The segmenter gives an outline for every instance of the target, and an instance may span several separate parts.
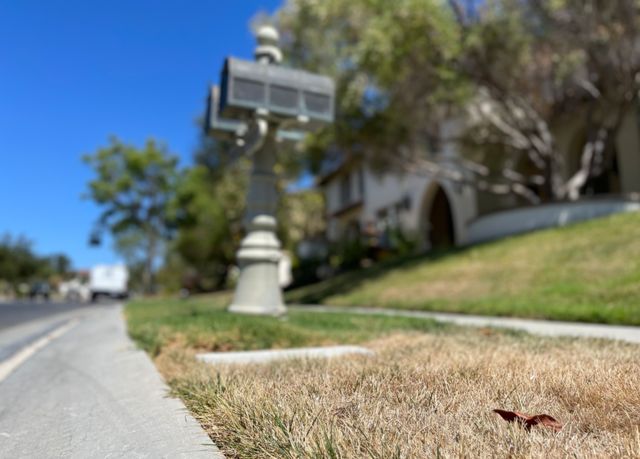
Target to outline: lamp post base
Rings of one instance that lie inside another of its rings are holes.
[[[259,215],[251,223],[249,232],[242,242],[240,249],[237,256],[240,267],[240,275],[232,303],[229,308],[229,312],[258,315],[271,315],[278,316],[286,313],[278,277],[278,265],[281,257],[280,246],[275,234],[276,223],[273,217],[265,215]]]

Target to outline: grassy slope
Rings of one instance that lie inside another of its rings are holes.
[[[353,305],[445,311],[483,314],[640,325],[640,214],[625,214],[556,229],[533,233],[438,256],[423,257],[350,273],[311,286],[288,292],[287,301],[298,303],[319,303],[347,306]]]
[[[277,348],[333,344],[357,343],[398,332],[423,332],[440,330],[448,327],[432,321],[348,314],[325,314],[291,311],[286,318],[258,317],[228,313],[225,309],[229,299],[227,295],[201,297],[188,300],[167,299],[139,300],[130,302],[126,309],[129,333],[145,350],[154,355],[171,346],[198,350],[223,351]]]

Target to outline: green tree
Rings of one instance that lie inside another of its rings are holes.
[[[243,234],[242,224],[250,163],[247,158],[232,158],[228,157],[229,145],[203,137],[195,154],[195,165],[186,171],[178,187],[174,205],[181,210],[182,217],[179,222],[178,230],[165,260],[162,276],[167,287],[176,287],[174,279],[179,279],[180,286],[186,286],[193,290],[208,291],[221,288],[226,285],[229,268],[235,263],[235,253]]]
[[[442,160],[439,154],[447,142],[453,141],[447,133],[451,120],[464,117],[467,105],[473,100],[477,89],[472,78],[463,70],[468,45],[466,23],[462,23],[459,17],[465,10],[452,1],[448,3],[437,0],[399,0],[391,6],[385,0],[329,0],[321,2],[310,0],[289,0],[275,18],[283,30],[285,53],[294,64],[332,75],[337,83],[337,121],[316,135],[310,136],[305,149],[316,172],[328,154],[336,150],[339,155],[358,156],[376,171],[412,172],[435,176],[499,194],[518,193],[531,200],[536,198],[521,182],[496,185],[484,165],[476,163],[473,156]],[[507,34],[504,41],[509,42],[512,37]],[[496,180],[507,180],[502,174]]]
[[[55,254],[46,257],[46,260],[50,267],[53,273],[64,277],[70,274],[72,270],[72,263],[70,259],[67,255],[63,254]]]
[[[578,196],[590,179],[603,173],[612,162],[612,144],[624,116],[638,102],[640,63],[640,2],[636,0],[493,0],[482,2],[423,0],[397,0],[391,6],[387,0],[289,0],[275,18],[283,31],[285,52],[292,62],[312,70],[333,75],[337,82],[338,111],[336,124],[311,137],[306,150],[317,165],[333,144],[343,153],[360,155],[377,170],[398,169],[437,175],[498,194],[515,193],[532,202]],[[579,169],[568,171],[553,128],[565,117],[578,112],[585,132]],[[445,142],[458,142],[466,155],[450,167],[435,156]],[[453,137],[445,128],[445,120],[459,119],[465,128]]]
[[[246,183],[246,177],[232,169],[222,173],[214,173],[202,165],[196,165],[188,171],[179,191],[179,202],[185,213],[186,217],[182,222],[172,247],[180,256],[184,263],[182,268],[187,268],[184,274],[192,288],[206,291],[225,287],[229,268],[234,262],[236,249],[242,236],[242,220]]]
[[[525,185],[537,188],[542,199],[577,198],[589,181],[602,175],[612,165],[613,143],[625,115],[638,103],[640,55],[637,44],[640,39],[640,2],[633,0],[606,2],[595,0],[497,0],[487,4],[474,20],[459,14],[465,53],[459,64],[459,69],[474,86],[476,97],[473,104],[473,120],[466,138],[472,149],[484,153],[485,157],[502,158],[500,171],[505,179],[524,180]],[[566,152],[559,152],[555,129],[570,117],[581,125],[584,136],[579,146],[582,150],[579,167],[566,164]]]
[[[437,0],[397,0],[391,6],[387,0],[327,0],[320,2],[309,0],[289,0],[275,18],[283,32],[283,44],[285,55],[293,64],[333,76],[337,84],[337,121],[318,135],[310,137],[307,148],[316,167],[331,144],[336,144],[343,152],[363,155],[367,161],[381,171],[398,165],[397,159],[410,160],[424,152],[424,147],[437,136],[445,105],[457,102],[466,96],[466,86],[451,64],[460,53],[459,28],[452,13]]]
[[[324,216],[325,208],[324,197],[320,191],[313,189],[302,190],[284,193],[282,197],[278,211],[279,232],[279,236],[284,248],[295,254],[298,244],[305,239],[309,239],[323,235],[326,227],[326,221]]]
[[[52,273],[52,269],[47,258],[39,257],[33,250],[31,241],[24,237],[14,237],[8,234],[0,238],[0,280],[4,281],[10,284],[15,292],[20,283],[28,282],[40,278],[46,278]]]
[[[196,290],[207,291],[223,288],[227,285],[229,268],[235,264],[235,255],[244,233],[244,216],[246,195],[251,168],[251,158],[229,158],[229,145],[211,139],[203,138],[195,155],[195,165],[185,173],[178,188],[176,206],[183,211],[176,236],[167,255],[162,273],[163,283],[176,289],[175,279],[180,279],[180,285]],[[301,166],[300,156],[285,147],[280,153],[280,160],[276,171],[279,175],[278,186],[282,194],[278,209],[278,232],[284,248],[294,251],[299,240],[322,231],[324,224],[322,198],[317,192],[309,191],[294,193],[286,193],[287,183],[296,179]]]
[[[173,203],[180,174],[178,170],[178,159],[167,151],[166,147],[153,140],[148,140],[142,149],[125,143],[114,137],[110,139],[109,145],[99,149],[93,155],[86,155],[83,159],[92,169],[95,175],[88,185],[88,196],[103,209],[98,221],[98,228],[109,230],[115,241],[116,249],[125,255],[131,265],[142,264],[142,284],[146,292],[152,292],[155,266],[166,242],[173,233],[178,215]]]

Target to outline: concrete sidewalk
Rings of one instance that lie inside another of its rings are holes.
[[[353,313],[416,318],[421,319],[428,319],[465,326],[505,328],[524,331],[532,334],[548,336],[556,336],[598,338],[617,340],[640,344],[640,327],[553,321],[470,315],[391,309],[359,307],[340,307],[317,305],[296,305],[289,308],[293,309],[326,313]]]
[[[83,311],[81,316],[70,319],[66,332],[40,349],[17,368],[0,385],[0,458],[43,458],[54,457],[77,458],[223,458],[221,453],[179,400],[167,397],[167,388],[147,355],[136,348],[126,335],[121,306],[112,306]]]

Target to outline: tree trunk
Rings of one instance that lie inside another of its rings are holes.
[[[143,273],[143,288],[145,293],[149,294],[153,293],[154,276],[153,275],[153,263],[155,259],[156,255],[157,245],[157,241],[155,235],[149,232],[147,250]]]

